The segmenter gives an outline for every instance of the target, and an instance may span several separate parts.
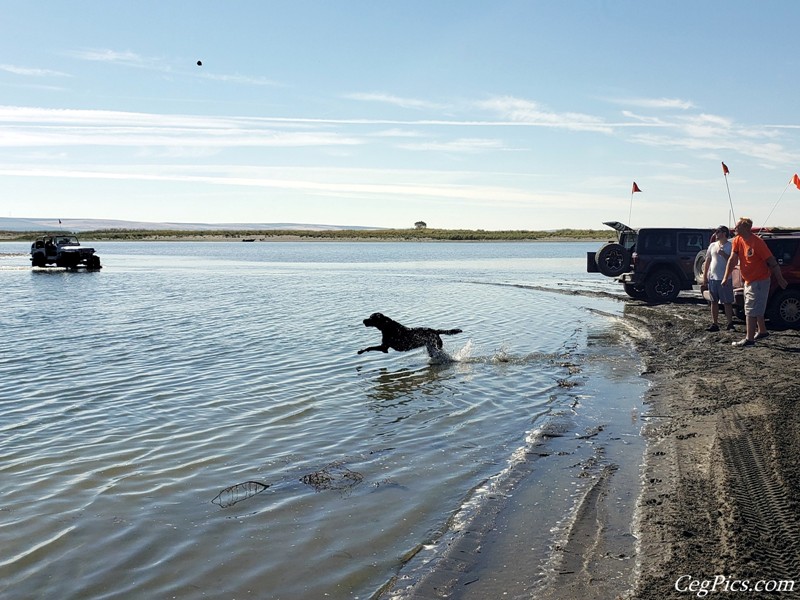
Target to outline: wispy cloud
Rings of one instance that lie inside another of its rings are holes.
[[[668,109],[689,110],[696,107],[693,102],[676,98],[621,98],[617,99],[610,99],[609,102],[620,105],[651,109]]]
[[[108,49],[83,49],[70,52],[68,53],[75,58],[89,61],[104,62],[140,63],[144,61],[141,56],[131,51],[119,51]]]
[[[170,66],[161,58],[144,56],[129,50],[120,51],[112,49],[92,48],[86,48],[67,52],[67,55],[80,60],[113,64],[144,69],[150,69],[168,72],[171,70]]]
[[[668,123],[673,132],[665,134],[648,131],[630,134],[630,141],[648,146],[687,150],[696,153],[708,153],[718,156],[724,153],[729,155],[734,153],[759,160],[764,164],[779,165],[796,164],[800,159],[797,153],[787,149],[782,138],[779,128],[744,126],[728,118],[716,115],[699,114],[678,118]]]
[[[201,76],[205,79],[227,83],[246,85],[284,87],[284,84],[274,81],[264,77],[235,74],[229,75],[203,72]]]
[[[397,138],[419,138],[425,135],[422,131],[402,128],[392,128],[388,129],[377,131],[369,135],[374,137]]]
[[[606,133],[613,133],[613,127],[606,123],[602,118],[582,113],[566,112],[555,112],[546,109],[536,102],[509,96],[504,96],[478,102],[477,107],[494,113],[505,119],[519,123],[578,131],[588,131]]]
[[[46,166],[0,165],[0,175],[37,178],[42,177],[77,179],[94,179],[196,183],[238,187],[269,188],[318,194],[368,198],[385,198],[389,196],[421,198],[442,201],[456,200],[496,206],[498,202],[510,205],[530,204],[534,199],[529,191],[509,186],[483,185],[424,181],[431,178],[453,178],[453,173],[392,171],[382,170],[293,169],[288,176],[270,169],[220,165],[197,167],[170,165],[137,165],[102,168],[77,166],[67,169]]]
[[[480,109],[496,113],[498,119],[349,119],[298,117],[257,117],[143,113],[98,110],[46,109],[35,107],[0,106],[0,147],[29,148],[82,146],[139,147],[167,153],[189,147],[200,153],[213,154],[217,149],[239,147],[323,147],[330,150],[389,143],[402,150],[461,154],[515,151],[521,145],[520,136],[507,137],[501,132],[505,128],[557,128],[590,134],[615,135],[631,144],[686,150],[690,156],[736,152],[778,166],[800,163],[800,157],[787,138],[793,125],[743,125],[726,116],[689,111],[665,115],[649,114],[647,109],[623,112],[624,119],[614,123],[583,113],[549,111],[532,101],[510,97],[499,97],[477,103]],[[490,136],[481,134],[489,128]]]
[[[135,68],[171,73],[180,71],[180,67],[164,58],[142,55],[128,50],[122,51],[111,49],[82,49],[69,52],[68,55],[79,60],[112,64]],[[192,70],[194,75],[206,80],[239,85],[285,87],[285,85],[265,77],[235,73],[231,74],[219,73],[210,71],[206,68],[196,69],[192,64]]]
[[[2,71],[17,75],[28,77],[70,77],[69,74],[62,72],[48,69],[25,67],[7,64],[0,64],[0,71]]]
[[[397,146],[403,149],[417,151],[431,151],[453,153],[473,153],[491,150],[500,150],[505,149],[504,143],[500,140],[479,138],[460,138],[455,140],[422,142],[416,143],[404,143]]]
[[[426,109],[443,109],[448,107],[444,104],[436,103],[426,100],[411,98],[407,98],[381,93],[352,93],[345,95],[345,98],[361,101],[388,104],[400,107],[419,110]]]
[[[156,114],[113,111],[43,109],[28,107],[0,107],[0,122],[5,124],[0,133],[0,147],[83,146],[179,146],[184,145],[212,147],[278,147],[356,145],[363,143],[359,137],[331,131],[309,129],[303,124],[295,130],[272,127],[270,121],[254,118]]]

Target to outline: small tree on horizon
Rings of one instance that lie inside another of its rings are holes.
[[[427,226],[427,224],[423,221],[418,221],[414,224],[416,229],[425,229]]]

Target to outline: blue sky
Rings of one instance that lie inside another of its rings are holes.
[[[728,222],[730,209],[761,224],[776,207],[767,224],[800,226],[800,190],[787,184],[800,167],[800,47],[796,35],[800,4],[794,0],[633,2],[625,1],[294,1],[290,2],[66,1],[0,1],[0,216],[194,222],[287,222],[410,228],[419,219],[439,228],[504,229],[602,228],[603,220],[631,220],[631,225],[715,225]],[[727,189],[720,162],[729,166]],[[634,180],[643,193],[630,194]]]

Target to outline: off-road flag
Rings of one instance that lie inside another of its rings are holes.
[[[727,166],[724,162],[720,163],[722,164],[723,174],[725,175],[729,174],[729,170]]]
[[[798,174],[794,174],[793,179],[792,181],[797,188],[800,189],[800,176],[799,178]]]
[[[634,180],[632,187],[632,194],[637,192],[641,192],[641,190],[638,186]]]

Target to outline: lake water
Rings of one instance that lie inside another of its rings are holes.
[[[585,252],[597,243],[193,243],[97,243],[104,269],[92,273],[30,269],[26,244],[0,243],[0,596],[7,599],[36,598],[266,598],[270,599],[369,598],[394,577],[418,580],[444,544],[491,493],[512,493],[517,481],[506,476],[510,467],[528,460],[528,450],[554,418],[573,437],[617,410],[626,385],[641,395],[636,361],[616,330],[624,303],[609,297],[556,293],[573,289],[620,294],[617,283],[585,271]],[[377,310],[409,326],[463,329],[463,334],[443,337],[450,361],[431,361],[424,351],[355,354],[359,348],[379,344],[380,334],[360,321]],[[554,541],[574,505],[565,500],[542,511],[544,537]],[[531,569],[547,569],[548,546],[531,552]],[[542,486],[574,487],[573,475],[554,473]]]

